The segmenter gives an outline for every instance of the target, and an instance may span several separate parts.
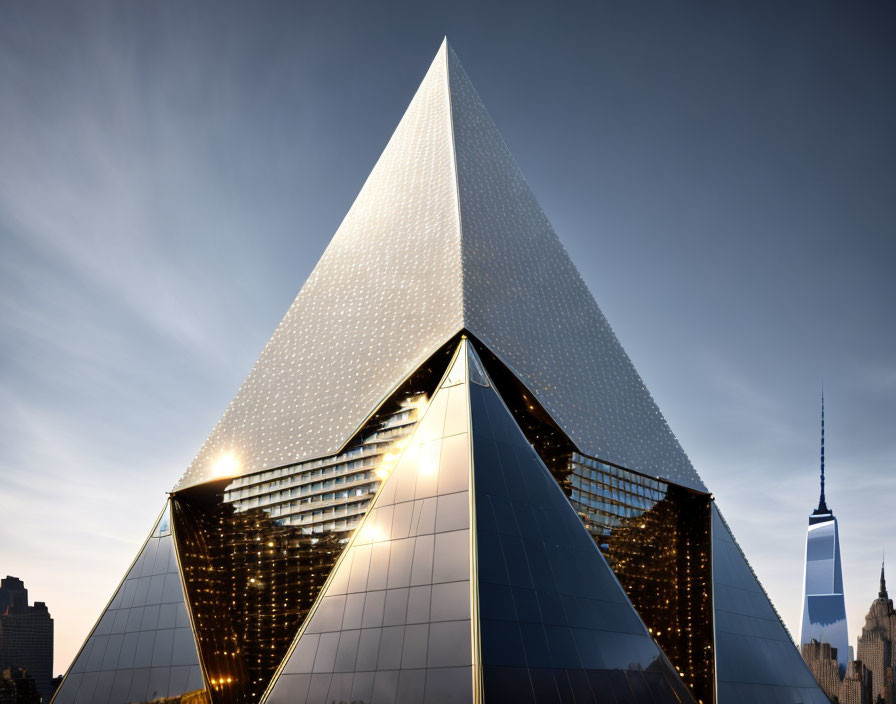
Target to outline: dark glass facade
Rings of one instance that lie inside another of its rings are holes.
[[[797,701],[807,704],[828,704],[828,700],[797,650],[714,503],[712,513],[713,582],[716,644],[716,671],[718,701],[723,704],[752,704],[756,702],[788,704]]]
[[[714,662],[709,495],[591,458],[579,453],[536,400],[497,357],[477,343],[489,372],[518,427],[549,469],[606,558],[646,626],[699,702],[714,702]]]
[[[714,701],[713,603],[712,598],[710,496],[617,467],[574,453],[570,459],[568,479],[570,501],[610,564],[639,615],[698,700],[707,703]]]
[[[486,699],[511,702],[593,702],[692,701],[691,696],[636,614],[622,588],[550,473],[494,390],[471,383],[476,525],[483,683]]]
[[[236,511],[231,504],[220,501],[220,491],[208,497],[197,496],[202,488],[184,491],[173,500],[175,522],[186,585],[203,661],[215,704],[257,702],[271,678],[346,542],[345,533],[328,533],[318,537],[303,533],[300,527],[280,524],[260,509]]]

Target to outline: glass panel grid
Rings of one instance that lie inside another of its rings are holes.
[[[177,702],[184,695],[197,704],[206,703],[197,650],[190,625],[173,550],[173,540],[169,525],[169,509],[167,508],[72,667],[54,700],[58,704],[126,704],[159,700]]]

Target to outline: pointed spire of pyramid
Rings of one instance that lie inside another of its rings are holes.
[[[703,485],[543,213],[446,39],[402,120],[342,224],[246,380],[177,488],[208,481],[219,458],[228,453],[240,458],[240,472],[249,473],[336,453],[404,380],[437,349],[463,329],[472,332],[523,382],[580,450],[593,456],[703,491]]]

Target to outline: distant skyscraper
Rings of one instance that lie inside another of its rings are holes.
[[[858,639],[857,653],[858,657],[872,673],[872,686],[874,697],[882,699],[887,704],[896,704],[896,683],[893,676],[896,671],[896,615],[892,601],[888,596],[885,580],[884,564],[881,565],[879,597],[871,604],[861,635]]]
[[[841,687],[841,679],[836,650],[831,647],[829,643],[820,643],[813,639],[812,642],[801,646],[801,651],[803,658],[809,666],[825,693],[832,699],[839,694]]]
[[[53,622],[45,603],[36,601],[33,606],[28,606],[28,593],[22,581],[16,577],[8,576],[0,582],[0,670],[9,669],[14,672],[17,668],[24,669],[34,679],[39,693],[47,702],[52,692]]]
[[[840,686],[838,697],[840,704],[876,704],[872,694],[872,674],[862,662],[851,660],[848,665],[846,674]]]
[[[801,634],[801,645],[810,644],[813,640],[831,645],[836,650],[841,678],[845,674],[848,656],[848,638],[837,518],[827,506],[825,496],[824,430],[824,398],[822,393],[821,414],[820,497],[818,506],[809,517],[805,561],[804,600]]]

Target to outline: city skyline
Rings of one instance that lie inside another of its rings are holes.
[[[272,281],[260,276],[259,259],[267,265],[275,257],[278,246],[264,247],[265,235],[248,226],[252,213],[247,211],[243,230],[224,228],[232,239],[224,243],[223,250],[245,255],[248,261],[216,261],[209,271],[200,271],[199,280],[208,286],[202,291],[187,284],[194,271],[187,265],[200,253],[191,251],[203,242],[213,244],[215,232],[193,241],[186,236],[192,229],[173,227],[178,237],[167,243],[172,249],[159,249],[152,217],[144,221],[133,213],[111,213],[105,234],[101,228],[92,235],[99,238],[97,249],[84,258],[78,256],[81,231],[74,232],[71,239],[53,243],[29,238],[36,231],[55,234],[61,223],[30,219],[26,194],[11,182],[12,174],[3,173],[3,203],[5,244],[16,263],[31,262],[39,279],[59,266],[57,244],[72,248],[63,250],[65,258],[81,268],[68,272],[74,285],[71,292],[87,311],[72,319],[75,327],[68,330],[54,308],[70,302],[58,295],[67,288],[46,280],[48,300],[38,297],[32,302],[24,301],[14,289],[4,289],[4,304],[11,315],[4,336],[5,351],[14,363],[4,367],[4,374],[25,371],[25,383],[30,379],[26,353],[41,340],[40,333],[53,335],[51,351],[68,364],[59,370],[86,370],[86,379],[54,379],[62,383],[63,396],[45,398],[46,392],[33,376],[29,404],[23,404],[21,382],[12,383],[12,377],[4,377],[11,397],[3,441],[10,451],[4,459],[3,476],[17,488],[6,499],[7,503],[29,496],[33,502],[36,490],[43,491],[50,506],[60,506],[63,499],[52,485],[55,478],[70,480],[81,506],[61,510],[56,524],[52,516],[40,517],[49,522],[45,529],[21,514],[12,514],[38,536],[41,530],[57,531],[65,524],[80,539],[94,539],[106,548],[106,559],[90,567],[102,569],[103,575],[85,574],[85,593],[95,586],[101,594],[91,596],[92,602],[81,606],[88,615],[71,628],[77,641],[108,596],[109,584],[117,583],[148,524],[141,512],[153,511],[152,504],[135,498],[157,496],[188,462],[200,441],[240,380],[248,358],[253,357],[262,344],[269,329],[293,295],[335,227],[329,225],[357,185],[357,178],[347,178],[333,204],[328,202],[329,212],[318,211],[314,234],[296,252],[302,256],[303,272],[292,266],[284,266]],[[578,262],[592,291],[607,311],[610,322],[631,354],[701,474],[707,478],[746,552],[795,635],[798,618],[788,614],[784,604],[799,601],[800,558],[788,563],[785,552],[777,554],[760,546],[767,535],[761,530],[757,498],[765,495],[736,480],[755,463],[757,450],[741,467],[736,466],[737,444],[723,448],[711,441],[713,434],[731,440],[726,430],[748,431],[749,440],[769,448],[785,446],[788,450],[775,466],[786,468],[790,476],[782,480],[781,472],[764,472],[765,479],[782,484],[787,499],[774,508],[786,522],[794,512],[792,523],[801,523],[792,538],[797,556],[801,551],[802,517],[813,501],[816,471],[811,462],[815,455],[814,388],[817,384],[804,369],[799,382],[786,387],[789,393],[784,395],[792,403],[801,386],[805,393],[805,423],[785,423],[783,410],[751,385],[755,378],[743,373],[723,374],[722,356],[713,361],[722,366],[712,369],[718,376],[710,386],[713,392],[704,397],[724,408],[727,395],[747,406],[742,413],[723,414],[721,425],[708,422],[706,415],[687,413],[687,405],[695,396],[681,397],[677,385],[696,378],[697,368],[691,367],[684,380],[674,378],[682,357],[692,348],[684,343],[675,354],[673,337],[671,359],[665,354],[650,356],[658,339],[680,326],[690,332],[700,329],[684,315],[673,313],[659,305],[655,296],[635,295],[633,302],[622,292],[624,282],[636,275],[639,266],[630,258],[633,253],[615,240],[608,222],[603,223],[605,235],[595,236],[586,226],[569,222],[568,208],[576,208],[548,185],[549,177],[524,163],[524,170],[533,181],[533,187],[554,220],[562,240]],[[10,536],[4,535],[4,558],[14,562],[6,570],[42,587],[31,589],[54,608],[60,631],[65,627],[60,617],[64,612],[73,613],[73,602],[54,598],[53,572],[66,562],[66,555],[50,555],[26,541],[34,562],[9,552]],[[874,488],[860,485],[864,478],[846,473],[847,466],[874,462],[858,454],[848,459],[842,451],[835,451],[829,497],[839,516],[870,544],[869,526],[879,525],[881,538],[893,531],[854,510],[859,506],[852,502],[853,516],[841,506],[850,506],[851,491],[874,492]],[[858,625],[855,614],[867,605],[866,591],[853,585],[850,580],[866,580],[851,565],[867,559],[865,552],[879,556],[879,548],[845,536],[843,549],[850,618],[850,643],[854,643]],[[846,411],[842,399],[863,398],[856,390],[858,379],[824,370],[827,386],[835,390],[835,417],[850,419],[834,432],[842,449],[863,436],[853,426],[858,421]],[[545,155],[536,155],[537,149],[527,154],[526,137],[517,133],[519,118],[512,115],[512,105],[491,100],[505,116],[495,115],[521,161],[536,162]],[[138,252],[152,252],[163,269],[156,270],[164,281],[137,276],[137,281],[147,288],[132,290],[129,276],[119,277],[116,270],[120,267],[134,274],[132,257]],[[134,492],[136,516],[102,513],[102,500],[117,499],[119,487]],[[123,329],[111,303],[101,293],[111,291],[122,292],[121,301],[145,314]],[[404,68],[406,81],[391,87],[397,95],[405,95],[396,104],[406,105],[415,84],[414,73],[419,73],[419,60]],[[157,380],[170,380],[171,387],[163,385],[144,402],[151,416],[141,420],[133,409],[133,401]],[[389,128],[377,135],[373,126],[362,151],[368,162],[376,157]],[[23,462],[37,480],[37,487],[18,482],[13,462]],[[145,235],[116,244],[116,236],[139,220]],[[275,199],[271,194],[252,194],[253,202],[271,204],[293,188],[293,182],[285,183]],[[77,484],[89,486],[105,485],[99,501],[77,494]],[[102,334],[108,344],[105,349],[92,348],[93,334],[81,338],[80,330],[85,323],[94,334]],[[488,76],[488,61],[467,59],[473,77]],[[229,318],[213,311],[220,306],[244,312],[242,322],[231,325],[239,315]],[[78,432],[72,432],[73,424],[63,412],[86,411]],[[75,205],[57,190],[52,204],[63,212]],[[193,396],[181,410],[171,410],[181,395],[177,389],[189,389]],[[259,308],[265,311],[256,321],[245,315],[261,299],[268,301]],[[137,184],[124,182],[118,196],[137,196]],[[871,444],[883,454],[878,464],[883,467],[892,449],[884,443]],[[295,176],[309,165],[299,160],[299,164],[278,165]],[[490,80],[477,80],[481,90],[499,92],[494,77]],[[665,327],[646,310],[655,305],[668,319]],[[61,637],[58,650],[63,669],[73,653],[71,644],[65,656]],[[97,254],[112,270],[99,274],[92,256]],[[764,335],[764,327],[754,320],[748,328],[752,335]],[[319,184],[305,183],[303,193],[320,195]],[[289,229],[283,213],[278,214],[284,219],[271,229],[285,234]],[[102,159],[87,165],[100,170],[93,175],[112,175],[103,171],[105,163]],[[120,415],[112,409],[131,393],[131,405],[125,404]],[[383,108],[378,119],[382,122],[394,117],[394,110]],[[650,332],[634,332],[645,325],[645,318],[658,324]],[[186,374],[177,371],[185,356],[193,363]],[[116,429],[126,431],[115,439],[106,430],[114,420]],[[122,459],[138,449],[139,458],[125,467]],[[628,256],[600,257],[603,247]],[[147,307],[147,291],[164,294]],[[145,336],[145,330],[165,331],[161,342],[153,335]],[[150,379],[132,378],[134,368],[142,369]],[[25,430],[24,439],[13,441],[11,430]],[[85,396],[76,392],[89,390],[94,404],[85,406]],[[804,446],[813,447],[804,460],[796,460]],[[423,58],[431,53],[431,47],[414,48]],[[253,232],[254,245],[246,249],[246,232]],[[174,300],[165,300],[164,291],[177,291]],[[27,327],[43,320],[48,322],[48,328]],[[894,370],[881,367],[880,372],[886,380]],[[52,563],[53,570],[39,567],[41,559]],[[781,522],[776,522],[774,534],[781,540]],[[47,350],[41,349],[35,360],[46,360]],[[107,145],[102,129],[93,136]],[[120,480],[114,489],[107,481],[114,476]],[[753,498],[742,507],[738,505],[744,495]],[[23,165],[34,169],[42,166],[26,160]],[[576,240],[576,232],[594,240]],[[3,511],[16,511],[15,505],[6,504]],[[172,253],[187,254],[181,263]],[[24,286],[24,291],[34,292],[33,284]],[[889,485],[883,483],[879,492],[885,494]],[[205,193],[210,205],[218,200]],[[80,217],[96,217],[95,213],[81,213]],[[164,218],[154,226],[164,229]],[[173,173],[185,179],[189,172]],[[349,154],[336,151],[344,161]],[[631,198],[632,208],[636,208],[638,199]],[[340,165],[348,173],[355,167]],[[23,346],[6,344],[14,339]],[[785,592],[789,582],[793,597]],[[805,468],[803,472],[792,470],[793,466]],[[172,175],[164,167],[159,174]],[[761,455],[764,460],[771,461],[771,455]],[[713,468],[713,459],[723,467]],[[336,180],[325,182],[331,189]],[[881,383],[868,379],[869,386]],[[598,254],[587,255],[590,247]],[[854,610],[853,599],[861,605]],[[112,76],[112,85],[121,87]],[[805,424],[805,439],[800,432]],[[161,283],[174,285],[170,290]],[[198,369],[207,364],[207,372]],[[439,41],[434,35],[430,44]],[[49,216],[57,212],[51,207]]]

